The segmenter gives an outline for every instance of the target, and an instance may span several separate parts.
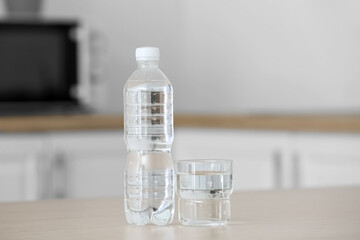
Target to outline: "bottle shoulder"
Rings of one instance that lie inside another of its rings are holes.
[[[169,81],[165,74],[158,68],[152,68],[150,69],[138,69],[132,73],[128,80],[131,81],[145,81],[143,80],[150,81]]]
[[[166,76],[160,69],[154,70],[148,70],[138,69],[130,76],[126,83],[124,87],[124,90],[136,87],[137,88],[169,88],[170,91],[172,91],[172,86],[170,82]]]

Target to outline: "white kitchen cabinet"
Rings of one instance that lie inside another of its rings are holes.
[[[292,138],[293,142],[292,147],[293,159],[294,187],[317,187],[340,186],[360,185],[360,134],[332,134],[324,133],[320,134],[310,133],[298,133]]]
[[[123,172],[126,156],[126,151],[122,131],[73,131],[71,132],[50,132],[35,134],[2,134],[0,138],[0,201],[13,201],[36,200],[40,199],[98,197],[105,196],[119,196],[123,195]]]
[[[220,129],[201,129],[181,128],[176,131],[174,146],[174,160],[198,158],[228,158],[234,161],[233,166],[234,190],[289,188],[324,187],[360,185],[360,134],[320,133],[284,132],[258,131],[248,131]]]
[[[60,132],[51,134],[51,148],[54,164],[51,171],[58,173],[51,179],[52,183],[49,191],[50,197],[65,197],[76,198],[110,196],[123,196],[123,173],[126,156],[126,150],[122,131],[90,131],[88,132]]]
[[[34,200],[39,199],[42,193],[42,181],[40,173],[41,172],[40,163],[44,156],[43,152],[45,145],[44,136],[36,134],[2,134],[0,137],[0,201],[13,201]]]
[[[233,160],[234,191],[287,188],[326,187],[337,186],[360,185],[360,134],[310,133],[293,132],[251,131],[228,129],[212,129],[176,128],[173,149],[173,160],[177,161],[185,159],[224,158]],[[16,201],[59,198],[77,198],[119,196],[123,196],[123,172],[126,159],[126,148],[123,138],[123,131],[85,131],[49,132],[34,134],[1,134],[0,139],[0,201]]]
[[[175,160],[190,159],[218,158],[223,159],[233,159],[233,168],[234,190],[267,189],[279,188],[282,187],[281,177],[283,173],[282,164],[286,155],[287,145],[287,133],[283,132],[271,132],[251,131],[215,129],[204,129],[178,128],[175,132],[175,138],[173,150],[173,156]]]

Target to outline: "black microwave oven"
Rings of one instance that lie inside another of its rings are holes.
[[[79,106],[79,100],[74,92],[74,90],[79,83],[78,60],[78,43],[75,36],[78,25],[77,21],[53,21],[37,19],[31,20],[27,19],[21,20],[0,20],[0,114],[2,109],[8,112],[17,112],[21,111],[26,112],[34,110],[42,110],[46,111],[50,109],[63,108],[70,106]]]

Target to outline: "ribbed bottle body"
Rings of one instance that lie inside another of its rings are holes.
[[[169,81],[165,79],[161,80],[153,80],[149,81],[139,80],[129,80],[124,91],[124,100],[125,104],[124,108],[125,114],[125,139],[127,146],[130,150],[146,150],[150,151],[154,150],[163,151],[170,151],[173,140],[173,96],[172,87]]]

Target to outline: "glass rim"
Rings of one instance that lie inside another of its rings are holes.
[[[201,158],[197,159],[190,159],[176,160],[175,164],[188,163],[215,163],[220,164],[224,163],[224,164],[228,163],[232,164],[234,161],[230,159],[212,158],[206,158],[200,159]]]

